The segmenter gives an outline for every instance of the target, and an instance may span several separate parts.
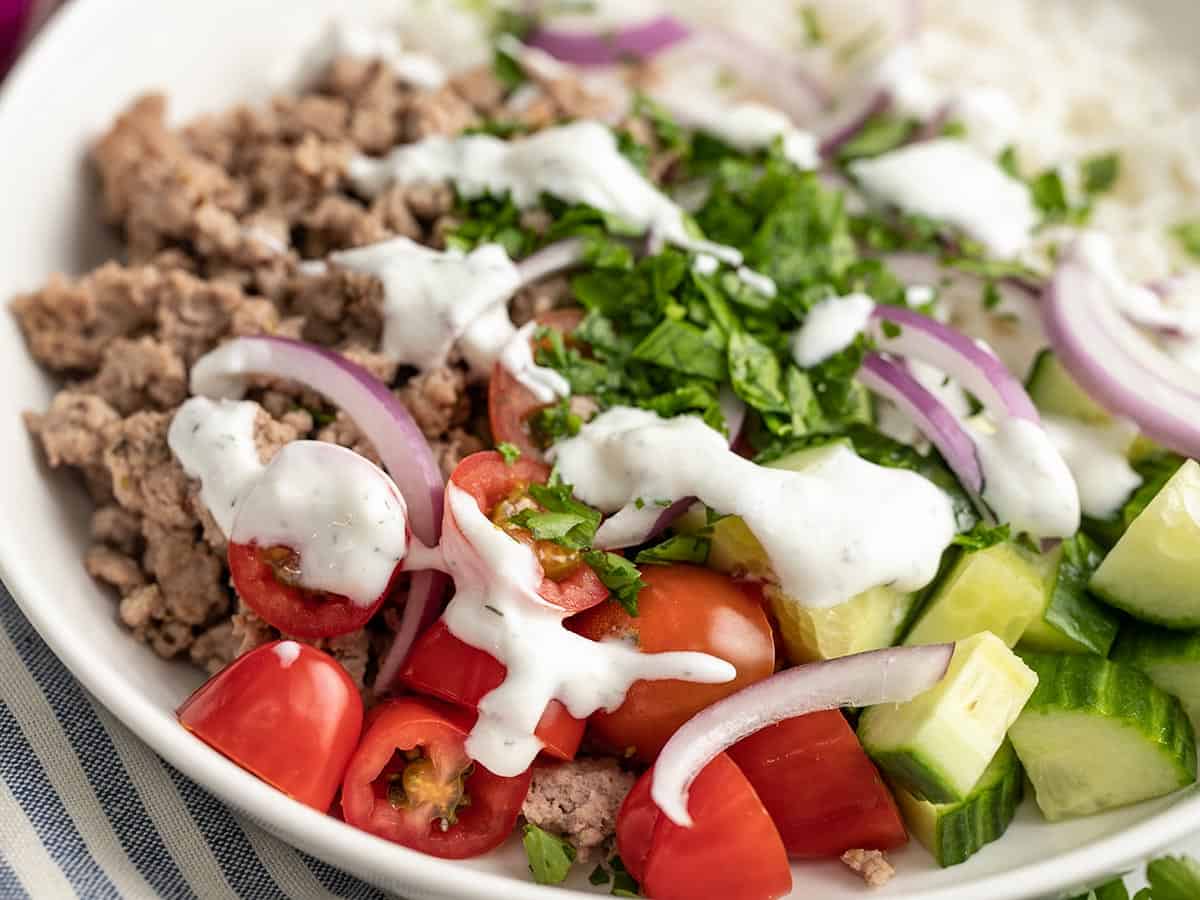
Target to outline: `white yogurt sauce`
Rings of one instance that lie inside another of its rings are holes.
[[[230,539],[239,544],[256,543],[264,547],[285,546],[299,554],[299,583],[306,588],[344,595],[355,605],[370,606],[386,591],[408,548],[407,508],[391,478],[367,459],[342,446],[319,441],[294,441],[282,447],[249,488],[240,504]]]
[[[870,296],[860,293],[854,293],[841,297],[832,297],[815,304],[809,311],[801,327],[794,332],[791,338],[791,352],[796,363],[803,368],[815,366],[849,346],[865,328],[876,305]]]
[[[550,194],[568,202],[588,204],[684,249],[707,252],[733,265],[741,264],[741,253],[734,248],[699,240],[690,235],[683,211],[651,183],[619,151],[613,132],[598,122],[585,120],[546,129],[522,139],[507,141],[488,135],[468,135],[455,138],[434,137],[395,148],[386,158],[355,157],[349,164],[349,176],[357,189],[373,197],[393,183],[453,182],[464,197],[508,193],[519,208],[537,207],[542,194]]]
[[[200,497],[225,535],[234,542],[289,547],[299,555],[301,586],[345,595],[353,602],[369,605],[386,590],[399,560],[405,556],[409,544],[405,503],[391,478],[367,459],[335,444],[301,440],[285,445],[267,466],[260,461],[254,440],[256,416],[260,408],[257,403],[192,397],[179,408],[168,431],[168,445],[187,474],[201,481]]]
[[[764,547],[783,592],[813,607],[833,606],[869,588],[890,584],[903,591],[918,590],[935,576],[942,553],[955,534],[955,518],[948,497],[927,480],[911,472],[867,463],[842,444],[831,448],[821,461],[800,473],[758,466],[730,451],[723,436],[692,416],[664,420],[645,410],[615,406],[586,424],[577,436],[558,443],[552,450],[556,466],[579,498],[605,512],[616,513],[602,525],[596,536],[597,546],[623,547],[642,538],[661,510],[652,504],[637,505],[638,498],[672,501],[693,495],[719,512],[739,515]]]
[[[1010,524],[1014,533],[1026,533],[1035,538],[1064,538],[1074,534],[1080,523],[1080,500],[1071,471],[1045,429],[1036,423],[1015,417],[1006,417],[1000,422],[984,427],[975,418],[966,422],[976,446],[984,482],[982,497],[999,522]]]
[[[563,622],[569,613],[537,596],[543,573],[532,551],[500,530],[481,512],[474,498],[451,483],[446,490],[447,523],[441,545],[457,589],[442,618],[452,634],[466,643],[488,653],[507,667],[505,681],[479,701],[479,716],[465,744],[469,756],[500,776],[515,776],[527,770],[543,746],[534,733],[548,702],[558,698],[573,716],[583,719],[599,709],[615,710],[634,681],[645,679],[679,679],[701,683],[723,683],[737,676],[734,667],[722,659],[696,652],[643,653],[622,640],[595,642],[564,629]]]
[[[264,468],[255,445],[255,421],[260,408],[257,403],[247,401],[213,400],[203,397],[192,397],[177,410],[168,431],[168,445],[188,476],[201,482],[200,498],[226,537],[231,533],[240,502]]]
[[[330,260],[342,267],[377,277],[383,285],[383,332],[380,351],[400,363],[424,370],[443,364],[456,341],[479,320],[498,309],[503,313],[508,301],[522,283],[518,270],[503,248],[496,244],[485,244],[466,254],[456,250],[437,251],[400,236],[383,242],[332,254]],[[508,330],[490,343],[498,351],[511,335],[512,327],[506,315],[486,319],[493,327],[505,323]],[[479,344],[489,345],[485,337]]]
[[[346,57],[365,60],[379,59],[403,81],[420,88],[433,90],[441,87],[447,80],[447,72],[439,60],[432,55],[404,50],[397,29],[386,26],[368,26],[339,20],[330,22],[306,55],[299,73],[291,79],[297,85],[306,85],[322,72],[337,58]]]
[[[717,272],[720,267],[720,261],[713,256],[705,253],[700,253],[695,256],[693,263],[693,268],[696,273],[705,276],[709,276]]]
[[[500,364],[512,377],[522,384],[542,403],[551,403],[558,399],[569,396],[571,392],[569,384],[561,374],[550,368],[537,365],[533,357],[532,340],[538,323],[531,321],[516,331],[500,354]]]
[[[1043,424],[1052,442],[1065,461],[1077,485],[1082,511],[1090,517],[1104,519],[1116,513],[1143,480],[1129,464],[1127,452],[1139,433],[1136,426],[1120,419],[1106,424],[1091,424],[1061,417],[1043,416]]]
[[[1010,176],[992,159],[962,141],[951,139],[937,139],[912,144],[871,159],[856,161],[850,165],[850,171],[868,195],[877,203],[895,206],[906,212],[924,215],[957,227],[984,244],[996,255],[1005,258],[1013,257],[1027,247],[1038,216],[1026,185]]]
[[[298,642],[288,640],[277,643],[272,651],[279,660],[282,668],[289,668],[298,658],[300,654],[300,647]]]

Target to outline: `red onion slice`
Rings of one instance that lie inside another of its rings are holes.
[[[1035,406],[1023,387],[993,352],[959,332],[916,311],[898,306],[876,305],[868,330],[880,349],[900,356],[916,358],[929,364],[951,376],[978,399],[988,411],[997,416],[1012,416],[1038,423],[1040,419]]]
[[[938,450],[967,490],[977,495],[981,494],[984,482],[983,473],[977,456],[975,443],[954,414],[918,381],[906,368],[891,361],[876,353],[866,355],[857,377],[871,391],[890,400],[906,415]]]
[[[528,45],[539,49],[566,63],[583,66],[604,66],[651,58],[666,49],[688,38],[692,30],[678,19],[670,15],[662,15],[653,19],[613,31],[573,31],[546,26],[538,27],[527,39]]]
[[[1067,248],[1047,289],[1043,302],[1044,325],[1061,362],[1084,390],[1109,412],[1133,420],[1148,437],[1166,447],[1187,456],[1200,458],[1200,395],[1194,387],[1197,376],[1158,349],[1110,304],[1105,284],[1073,248]]]
[[[700,771],[720,753],[747,736],[780,721],[813,712],[849,706],[858,707],[907,701],[937,684],[947,672],[954,650],[954,644],[936,644],[871,651],[788,669],[738,691],[699,712],[678,729],[663,748],[655,765],[650,795],[665,815],[679,826],[690,827],[692,822],[687,810],[688,787]]]
[[[191,371],[192,392],[214,396],[238,397],[244,392],[246,375],[261,374],[291,379],[322,394],[345,412],[375,449],[408,505],[411,526],[419,540],[432,547],[441,535],[444,485],[439,467],[425,438],[405,407],[385,385],[366,370],[334,352],[315,345],[286,338],[264,336],[235,338],[199,360]],[[382,663],[374,686],[378,693],[387,689],[399,670],[423,622],[432,619],[438,613],[448,579],[441,572],[415,572],[402,615],[401,628]]]

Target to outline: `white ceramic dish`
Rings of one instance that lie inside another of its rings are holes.
[[[87,143],[137,92],[158,86],[169,92],[173,116],[180,117],[268,94],[271,71],[305,32],[343,6],[338,0],[209,0],[203,4],[184,0],[75,0],[39,40],[0,94],[0,298],[38,286],[51,271],[81,272],[118,249],[95,221],[96,188],[83,162]],[[0,432],[8,436],[0,449],[0,574],[40,633],[85,686],[120,719],[177,768],[287,841],[333,864],[410,898],[498,898],[538,900],[583,894],[531,884],[519,847],[470,863],[447,863],[383,842],[288,800],[186,734],[176,723],[172,711],[201,678],[185,665],[166,664],[117,625],[113,602],[88,577],[79,561],[86,541],[87,501],[69,478],[49,473],[19,421],[21,410],[44,408],[55,386],[30,360],[11,315],[0,315]],[[1007,836],[955,870],[938,871],[920,846],[896,856],[900,878],[871,896],[911,900],[1007,900],[1053,894],[1130,866],[1200,825],[1200,793],[1190,790],[1156,802],[1068,824],[1048,825],[1027,807]],[[798,866],[796,895],[831,900],[864,896],[862,884],[840,864]],[[1200,36],[1200,5],[1192,0],[1149,1],[1171,41]],[[397,0],[356,0],[355,12],[370,20]]]

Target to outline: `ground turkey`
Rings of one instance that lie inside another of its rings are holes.
[[[586,861],[614,835],[619,807],[636,781],[636,776],[622,770],[616,761],[610,758],[582,758],[570,762],[554,763],[539,763],[535,765],[530,790],[522,809],[523,816],[529,822],[566,839],[576,848],[579,860]]]

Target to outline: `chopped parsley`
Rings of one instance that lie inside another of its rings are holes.
[[[1063,169],[1058,167],[1047,169],[1031,178],[1028,182],[1033,201],[1047,223],[1064,223],[1078,225],[1086,223],[1090,217],[1094,201],[1097,196],[1112,189],[1120,175],[1120,155],[1113,152],[1086,157],[1078,163],[1078,190],[1074,191],[1068,189]]]
[[[638,616],[638,595],[646,585],[641,579],[639,571],[633,563],[618,554],[595,549],[583,551],[583,559],[595,572],[610,592],[610,597],[621,605],[630,616]]]
[[[953,540],[953,544],[969,552],[979,551],[1009,540],[1011,536],[1011,529],[1008,522],[993,526],[980,520],[971,530],[958,534]]]
[[[806,4],[799,7],[798,11],[804,30],[807,43],[811,46],[819,46],[825,42],[825,33],[816,10],[812,5]]]
[[[702,565],[707,562],[711,543],[710,539],[702,536],[685,534],[676,534],[658,544],[639,551],[635,558],[636,563],[640,565],[662,565],[674,563],[689,563]]]
[[[500,454],[507,465],[513,465],[521,456],[521,451],[514,445],[508,442],[501,442],[495,448]]]
[[[531,873],[537,883],[550,885],[559,884],[566,878],[576,858],[576,849],[565,840],[548,832],[533,824],[526,824],[522,831],[522,840]]]
[[[1189,856],[1165,856],[1149,862],[1146,868],[1146,880],[1149,885],[1133,895],[1133,900],[1195,900],[1200,897],[1200,865]],[[1070,900],[1129,900],[1130,896],[1122,878],[1114,878],[1085,893],[1072,898]]]
[[[1180,244],[1187,254],[1200,260],[1200,219],[1178,223],[1170,229],[1171,234]]]
[[[859,131],[838,149],[838,159],[844,163],[853,160],[878,156],[900,147],[912,137],[919,127],[919,122],[910,118],[886,113],[879,113],[869,119]]]
[[[528,495],[544,509],[526,509],[509,518],[512,523],[531,532],[535,540],[551,541],[569,549],[580,550],[590,547],[602,517],[599,511],[573,498],[573,487],[553,478],[549,485],[529,484]]]

